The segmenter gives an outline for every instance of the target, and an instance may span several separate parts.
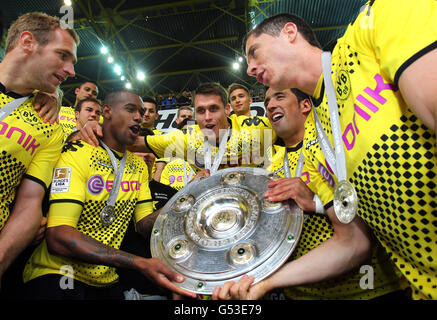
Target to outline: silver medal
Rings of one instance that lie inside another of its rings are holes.
[[[108,226],[112,224],[113,223],[115,219],[114,206],[106,205],[101,212],[100,217],[101,222],[104,226]]]
[[[337,185],[334,190],[334,210],[336,215],[340,222],[347,224],[351,222],[354,218],[356,214],[358,206],[358,199],[357,194],[353,185],[349,182],[345,180],[341,180]]]

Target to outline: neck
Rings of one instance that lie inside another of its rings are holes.
[[[148,125],[142,124],[141,127],[145,129],[148,129],[153,130],[154,128],[153,123],[152,125]]]
[[[35,90],[29,81],[28,77],[22,77],[22,70],[25,68],[19,68],[20,64],[12,58],[6,57],[0,64],[0,81],[5,87],[7,91],[12,91],[18,94],[23,95],[29,95]]]
[[[307,70],[305,74],[300,74],[298,79],[296,79],[298,85],[296,87],[305,93],[311,96],[313,95],[317,85],[319,79],[322,73],[322,68],[321,59],[322,49],[316,47],[310,46],[308,49],[308,53],[305,58],[302,62],[302,66],[303,70]]]
[[[304,131],[305,130],[301,130],[299,131],[289,135],[286,137],[279,137],[283,140],[286,147],[290,147],[294,146],[300,142],[303,141]]]
[[[123,144],[117,141],[114,136],[110,133],[110,130],[105,130],[105,127],[103,127],[103,136],[101,140],[111,149],[121,153],[124,153],[126,150],[126,145]]]

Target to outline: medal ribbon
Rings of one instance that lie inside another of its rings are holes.
[[[313,109],[315,119],[317,134],[320,139],[321,147],[327,161],[339,181],[346,180],[347,178],[347,173],[345,155],[341,134],[340,122],[338,112],[338,108],[335,91],[331,77],[331,52],[322,52],[322,69],[328,104],[328,106],[335,149],[333,150],[329,140],[314,108]]]
[[[183,172],[184,182],[184,186],[186,186],[191,180],[193,176],[194,171],[191,167],[190,169],[190,172],[188,176],[187,175],[186,166],[186,162],[183,158]]]
[[[109,155],[114,171],[114,183],[109,195],[106,205],[114,207],[116,202],[120,187],[122,178],[126,164],[127,152],[125,151],[122,159],[120,162],[120,166],[117,165],[117,161],[113,153],[110,149],[104,142],[100,140],[100,142]]]
[[[229,126],[225,133],[220,142],[218,151],[214,159],[212,167],[211,166],[211,155],[210,146],[208,141],[206,137],[205,136],[204,143],[204,148],[205,150],[204,155],[205,169],[209,170],[211,175],[215,174],[222,160],[222,159],[227,147],[227,142],[230,131]]]

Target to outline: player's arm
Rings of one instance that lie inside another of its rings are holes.
[[[45,192],[45,190],[41,184],[24,177],[18,189],[15,204],[7,221],[0,233],[0,277],[13,261],[34,239],[42,223],[42,202]]]
[[[140,272],[152,281],[161,286],[180,294],[192,297],[196,295],[183,290],[170,281],[183,282],[184,278],[166,267],[159,259],[154,258],[148,259],[138,256],[110,247],[80,232],[71,226],[65,225],[60,225],[55,227],[49,227],[46,232],[46,238],[48,249],[51,254],[59,255],[89,263],[106,265],[118,268],[124,268],[136,270]]]
[[[437,127],[437,48],[421,57],[406,68],[402,73],[399,79],[399,88],[401,93],[408,105],[424,123],[429,128],[435,132]]]
[[[319,246],[313,249],[303,256],[286,264],[276,272],[269,277],[254,285],[251,285],[255,278],[245,276],[236,283],[230,282],[226,283],[222,288],[218,287],[214,290],[213,299],[246,299],[251,300],[260,298],[266,293],[276,288],[290,287],[309,284],[334,278],[354,269],[369,259],[372,245],[370,234],[368,228],[358,216],[349,224],[342,224],[336,217],[332,206],[326,211],[334,227],[334,235]]]

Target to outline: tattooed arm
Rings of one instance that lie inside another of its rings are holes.
[[[90,263],[110,266],[118,268],[126,268],[136,270],[155,283],[176,293],[192,297],[196,294],[183,290],[170,281],[183,282],[184,278],[166,267],[159,259],[154,258],[148,259],[125,252],[121,250],[115,249],[100,242],[78,231],[71,226],[61,225],[62,226],[51,227],[46,230],[46,239],[49,253],[75,259]]]
[[[158,210],[145,217],[136,223],[136,228],[137,232],[143,236],[146,240],[149,240],[151,235],[152,229],[156,219],[158,216],[161,210]]]

